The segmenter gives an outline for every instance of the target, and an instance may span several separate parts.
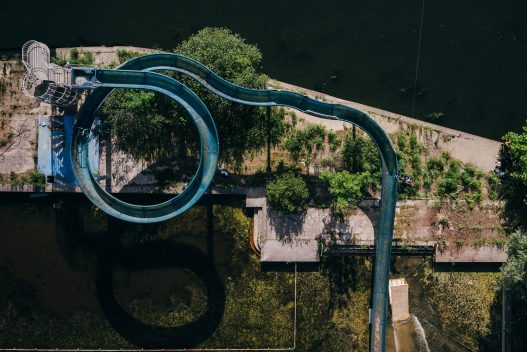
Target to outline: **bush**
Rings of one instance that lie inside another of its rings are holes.
[[[30,171],[27,178],[28,182],[40,188],[44,188],[45,184],[45,175],[35,170],[31,170],[33,171]]]
[[[430,180],[428,180],[424,177],[423,172],[422,158],[425,150],[423,146],[419,143],[416,133],[412,128],[408,130],[404,130],[397,134],[395,143],[399,165],[399,173],[410,176],[412,179],[412,184],[401,187],[399,192],[401,196],[412,197],[417,196],[423,183],[425,190],[431,188]]]
[[[437,157],[432,157],[427,160],[426,167],[429,173],[430,173],[435,176],[434,177],[444,171],[445,166],[445,162],[443,158]]]
[[[122,64],[136,57],[144,55],[138,52],[121,49],[120,48],[117,52],[118,59],[120,64]]]
[[[309,197],[309,193],[307,185],[303,178],[291,172],[287,172],[279,176],[268,184],[266,188],[268,200],[271,206],[278,211],[289,213],[297,212],[305,209]]]
[[[363,190],[370,182],[370,174],[366,172],[358,174],[352,174],[346,171],[338,172],[331,172],[325,171],[321,174],[321,178],[330,184],[328,189],[334,200],[337,209],[341,210],[348,206],[351,203],[355,203],[361,200],[363,196]]]
[[[482,173],[478,169],[471,165],[467,165],[461,174],[461,181],[465,195],[465,199],[469,208],[473,208],[476,204],[481,202],[482,198],[482,189],[481,180]]]
[[[324,144],[327,132],[324,126],[315,124],[311,124],[302,130],[294,130],[284,142],[284,147],[290,154],[292,160],[297,165],[301,162],[303,163],[308,173],[309,173],[309,168],[311,164],[324,149]],[[336,134],[334,134],[330,137],[330,149],[334,148],[337,149],[338,141]]]
[[[450,160],[448,172],[444,176],[439,182],[438,187],[437,194],[440,199],[444,199],[448,197],[455,198],[458,192],[461,181],[460,163],[455,160]]]
[[[95,60],[91,52],[81,52],[76,48],[72,48],[70,51],[69,59],[65,57],[58,56],[51,59],[52,62],[60,66],[64,66],[68,60],[71,64],[86,65],[90,65],[94,64]]]
[[[499,198],[500,180],[496,175],[496,174],[492,171],[488,173],[486,178],[487,182],[487,188],[488,198],[491,200],[496,200]]]

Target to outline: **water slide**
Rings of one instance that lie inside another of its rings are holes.
[[[213,119],[203,102],[189,89],[171,77],[153,72],[157,70],[173,70],[191,76],[211,91],[229,100],[243,104],[259,106],[285,106],[323,118],[339,120],[355,124],[366,132],[377,145],[382,158],[382,174],[381,209],[376,241],[375,271],[372,302],[370,345],[370,351],[385,351],[385,344],[388,286],[391,250],[397,192],[397,160],[395,151],[388,136],[380,126],[366,113],[357,109],[343,105],[318,101],[296,92],[280,90],[257,90],[241,87],[228,82],[215,74],[197,61],[175,54],[153,54],[132,59],[115,70],[99,69],[82,69],[82,72],[73,70],[72,81],[80,77],[80,85],[97,87],[89,95],[78,113],[72,159],[79,186],[97,207],[111,215],[123,220],[141,223],[148,223],[166,220],[182,213],[194,205],[209,187],[216,171],[219,153],[218,135]],[[167,202],[155,205],[142,206],[125,203],[103,190],[96,181],[89,168],[88,157],[88,141],[86,132],[90,129],[95,111],[114,88],[130,88],[153,90],[167,95],[181,104],[189,113],[197,127],[201,141],[201,160],[196,174],[185,191]]]
[[[154,71],[177,71],[192,77],[211,91],[229,100],[243,104],[258,106],[286,106],[322,118],[339,120],[355,124],[369,135],[377,145],[382,161],[382,185],[380,205],[380,216],[376,236],[376,253],[371,316],[370,351],[385,351],[386,321],[391,250],[397,193],[397,174],[398,170],[396,153],[387,134],[367,113],[345,105],[323,102],[295,92],[282,90],[258,90],[241,87],[226,81],[195,60],[174,54],[161,53],[138,57],[127,62],[114,70],[83,67],[74,67],[71,71],[71,87],[75,90],[88,88],[92,90],[78,112],[72,148],[73,169],[79,185],[90,200],[103,211],[119,219],[139,223],[151,223],[166,220],[179,215],[194,205],[208,189],[216,172],[219,155],[219,142],[214,120],[205,105],[189,88],[172,78]],[[101,188],[90,169],[88,148],[89,132],[94,120],[94,114],[112,90],[117,88],[142,89],[156,91],[171,97],[185,108],[197,127],[201,143],[200,163],[196,174],[184,191],[167,202],[154,205],[136,205],[123,202]],[[61,91],[60,100],[68,95]],[[33,79],[36,84],[40,82]]]

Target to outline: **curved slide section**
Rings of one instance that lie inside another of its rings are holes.
[[[219,152],[218,137],[213,119],[203,102],[183,84],[167,76],[152,72],[158,70],[173,70],[189,75],[213,92],[229,100],[244,104],[260,106],[285,106],[323,118],[340,120],[355,124],[366,132],[376,144],[381,155],[382,165],[382,183],[380,216],[376,238],[376,252],[371,321],[370,351],[385,351],[385,343],[388,288],[391,249],[397,193],[397,184],[396,175],[398,170],[396,153],[389,138],[382,128],[366,113],[348,106],[318,101],[298,93],[281,90],[258,90],[241,87],[228,82],[215,74],[197,61],[179,55],[162,53],[143,56],[130,60],[115,70],[97,69],[85,69],[88,84],[97,88],[88,96],[77,116],[76,133],[72,150],[74,169],[79,185],[94,204],[107,213],[120,219],[140,223],[150,223],[166,220],[182,213],[194,205],[210,186],[217,167]],[[198,129],[201,141],[201,158],[197,173],[185,191],[167,202],[155,205],[141,206],[126,203],[112,196],[101,188],[89,170],[87,133],[93,121],[93,115],[113,88],[125,88],[148,89],[166,94],[184,106],[191,116]]]
[[[72,149],[73,168],[79,185],[88,198],[99,208],[109,214],[121,220],[138,223],[151,223],[167,220],[181,214],[193,206],[201,198],[208,188],[216,172],[219,154],[218,137],[215,125],[210,113],[202,101],[188,88],[170,77],[150,72],[97,70],[97,77],[103,79],[98,85],[104,88],[98,88],[90,94],[78,113]],[[88,132],[93,122],[95,112],[113,88],[120,88],[143,89],[156,91],[166,95],[175,100],[185,108],[191,117],[197,128],[201,143],[200,162],[196,173],[184,192],[166,202],[154,205],[135,205],[121,201],[101,188],[90,169],[88,159]]]

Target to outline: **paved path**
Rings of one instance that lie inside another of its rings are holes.
[[[360,204],[344,222],[333,217],[329,209],[309,208],[305,213],[284,215],[269,208],[263,192],[248,193],[246,206],[255,209],[253,230],[255,246],[261,250],[261,262],[320,262],[320,252],[319,241],[323,240],[326,244],[343,245],[373,246],[379,211],[377,200],[363,200]],[[433,221],[437,216],[437,211],[433,206],[432,202],[425,200],[405,200],[397,202],[394,236],[395,240],[401,245],[426,246],[433,246],[441,236],[437,227],[433,225]],[[442,252],[436,250],[436,262],[503,262],[507,259],[505,249],[490,245],[475,247],[467,240],[463,247],[459,249],[452,243],[448,243],[447,250]],[[482,216],[487,210],[482,209],[478,216]],[[499,226],[499,219],[495,218],[496,226]],[[493,225],[491,221],[487,226]]]
[[[49,126],[50,122],[48,116],[39,116],[38,139],[38,152],[37,156],[38,160],[37,170],[47,176],[52,175],[51,156],[51,132]]]

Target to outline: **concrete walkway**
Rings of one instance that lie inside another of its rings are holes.
[[[37,169],[38,171],[46,176],[52,175],[51,146],[51,131],[49,127],[50,123],[48,116],[39,116],[38,139]]]
[[[261,262],[320,262],[321,242],[326,246],[374,246],[375,235],[379,213],[378,200],[363,200],[345,221],[334,218],[329,209],[309,208],[304,212],[297,214],[283,214],[269,208],[263,191],[247,194],[246,207],[254,209],[253,228],[253,238],[254,246],[261,251]],[[445,236],[445,232],[433,224],[439,213],[430,200],[404,200],[397,203],[394,241],[404,246],[429,246],[434,247],[437,241]],[[439,251],[436,246],[436,262],[504,262],[506,258],[505,250],[489,244],[475,247],[467,239],[461,249],[449,242],[445,250]],[[488,222],[487,226],[499,226],[499,218]],[[478,217],[484,215],[488,209],[475,210]],[[469,238],[468,233],[462,233],[460,238]]]

